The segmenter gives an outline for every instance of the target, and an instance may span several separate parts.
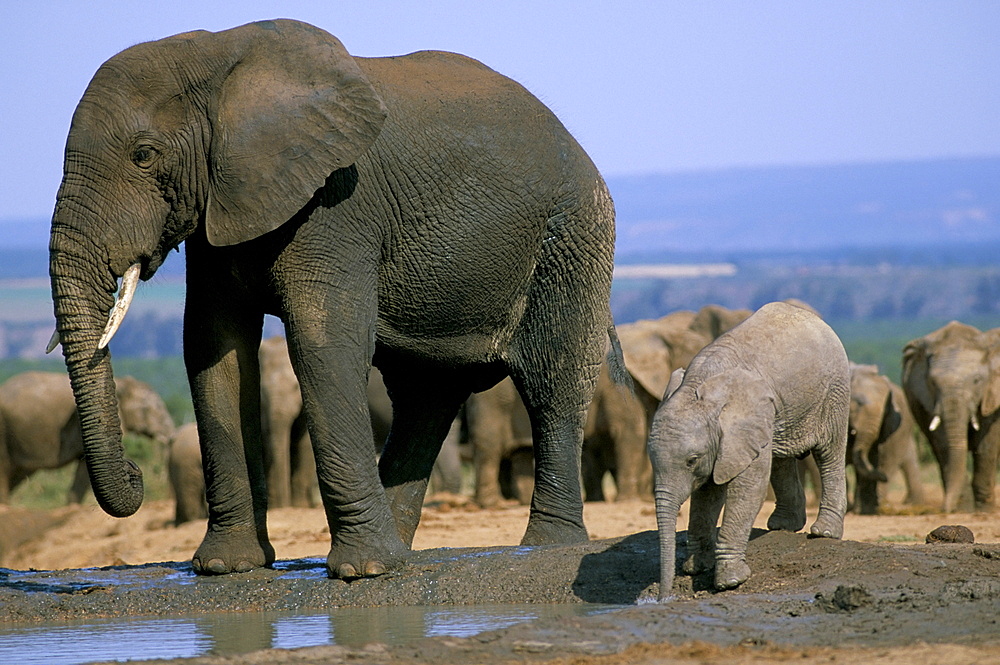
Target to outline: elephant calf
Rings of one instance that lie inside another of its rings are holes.
[[[750,577],[745,554],[752,525],[763,504],[769,478],[776,497],[776,507],[768,521],[768,528],[796,531],[806,525],[805,498],[796,468],[796,458],[812,451],[821,471],[823,494],[818,517],[810,531],[816,536],[841,538],[846,504],[845,463],[851,374],[847,357],[839,338],[818,316],[798,306],[772,302],[704,348],[685,370],[675,370],[655,416],[647,446],[653,466],[661,558],[660,600],[670,596],[675,570],[675,536],[678,508],[690,496],[692,500],[688,533],[688,557],[682,568],[688,574],[714,569],[714,586],[719,589],[735,588]],[[716,538],[716,525],[724,504],[726,509]]]

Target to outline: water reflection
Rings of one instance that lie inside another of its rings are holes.
[[[331,644],[358,646],[373,642],[399,644],[426,636],[467,636],[541,618],[592,614],[613,609],[618,606],[575,604],[568,605],[458,606],[345,608],[326,613],[238,613],[186,616],[171,618],[141,618],[0,626],[0,663],[60,665],[78,665],[97,661],[163,659],[198,656],[207,654],[230,655],[268,648],[293,648]]]

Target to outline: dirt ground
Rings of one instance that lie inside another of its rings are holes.
[[[195,578],[186,562],[204,534],[204,521],[173,527],[171,502],[153,502],[125,520],[107,517],[94,505],[39,512],[0,506],[0,567],[0,618],[0,622],[263,609],[323,609],[343,606],[594,602],[622,605],[622,609],[593,616],[541,620],[467,638],[429,637],[405,646],[325,647],[263,651],[239,657],[215,656],[152,663],[371,663],[455,665],[473,663],[541,662],[564,665],[763,662],[1000,663],[1000,514],[944,514],[915,510],[880,516],[848,515],[842,542],[756,529],[747,554],[754,576],[737,591],[714,592],[706,579],[677,576],[672,603],[656,604],[659,565],[652,503],[589,503],[584,511],[591,542],[571,547],[517,548],[527,520],[527,507],[513,505],[482,511],[461,497],[436,495],[428,500],[406,571],[376,579],[350,583],[326,579],[322,568],[329,537],[320,509],[278,509],[269,514],[269,529],[280,562],[275,568],[221,578]],[[925,536],[937,526],[963,524],[975,534],[975,544],[924,544]],[[757,524],[762,528],[770,509],[765,505]],[[683,551],[686,533],[678,534],[679,553]],[[103,571],[78,569],[111,566]]]

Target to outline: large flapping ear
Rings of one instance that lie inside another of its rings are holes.
[[[296,21],[278,20],[250,24],[201,38],[219,40],[215,47],[233,50],[236,60],[217,92],[212,128],[209,199],[206,214],[207,239],[215,246],[229,245],[253,239],[282,225],[306,204],[334,170],[353,164],[376,140],[387,114],[381,99],[339,40],[323,30]]]
[[[924,371],[926,368],[928,349],[928,343],[926,338],[918,338],[907,343],[902,352],[902,363],[901,382],[903,386],[911,386],[919,378],[917,374]]]
[[[732,372],[725,375],[726,389],[726,400],[719,413],[719,451],[713,470],[713,481],[717,484],[727,483],[745,470],[762,454],[771,455],[775,415],[775,404],[774,397],[761,379],[746,372]],[[718,399],[712,396],[714,391],[705,387],[705,399]]]

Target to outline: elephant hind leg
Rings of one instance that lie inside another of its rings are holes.
[[[459,373],[434,368],[405,366],[382,374],[393,405],[392,426],[379,462],[379,472],[400,537],[406,545],[410,547],[419,522],[424,498],[434,465],[461,406],[470,394]]]
[[[770,474],[770,480],[775,496],[775,509],[769,517],[767,523],[768,530],[782,530],[796,532],[802,529],[806,522],[806,504],[805,495],[799,475],[797,458],[792,457],[775,457],[772,462]]]

